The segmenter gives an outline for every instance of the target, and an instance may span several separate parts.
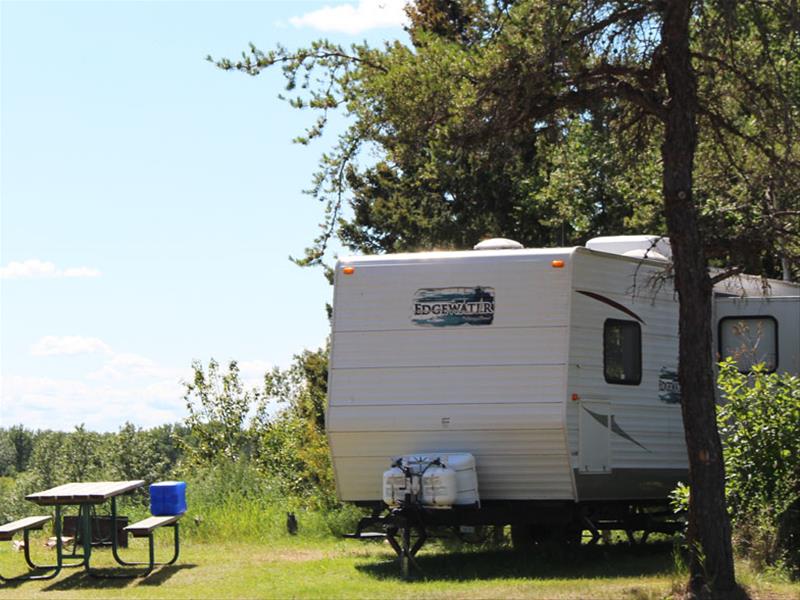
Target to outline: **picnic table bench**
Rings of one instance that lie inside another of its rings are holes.
[[[123,528],[135,537],[145,537],[151,534],[156,529],[163,526],[170,526],[177,523],[178,519],[183,515],[176,515],[172,516],[153,516]]]
[[[178,557],[180,549],[179,538],[179,525],[178,520],[184,515],[159,516],[153,516],[128,526],[124,530],[135,537],[148,537],[149,562],[145,563],[144,562],[136,563],[122,563],[133,565],[146,565],[148,569],[140,576],[144,576],[150,573],[156,565],[162,566],[174,564]],[[154,549],[154,531],[161,527],[172,527],[174,531],[173,554],[172,558],[168,561],[163,563],[156,563]]]
[[[32,570],[52,570],[50,574],[26,574],[14,577],[5,577],[0,574],[0,582],[9,582],[27,580],[34,580],[51,579],[58,575],[62,567],[61,554],[61,548],[58,549],[57,564],[53,565],[39,565],[34,563],[30,555],[30,542],[29,535],[31,530],[41,530],[46,522],[51,520],[51,515],[42,515],[22,518],[0,526],[0,541],[11,541],[14,535],[22,531],[24,536],[23,547],[25,561]],[[57,524],[56,528],[59,536],[60,530]]]
[[[41,530],[46,522],[52,518],[49,514],[42,516],[36,516],[26,517],[0,526],[0,541],[7,541],[12,539],[17,532],[22,531],[26,533],[31,530]]]

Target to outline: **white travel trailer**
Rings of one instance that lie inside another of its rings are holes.
[[[353,257],[340,260],[336,265],[327,427],[340,500],[379,507],[396,491],[381,476],[391,466],[402,468],[439,458],[445,467],[450,456],[472,455],[477,477],[477,503],[429,511],[426,522],[511,524],[534,537],[559,525],[561,532],[611,528],[659,530],[641,515],[663,505],[678,481],[687,481],[687,463],[677,378],[678,305],[671,281],[664,276],[670,245],[650,235],[592,239],[585,247],[527,249],[507,240],[484,241],[476,250]],[[735,353],[744,342],[760,341],[741,362],[764,360],[773,368],[799,371],[800,293],[796,285],[771,280],[767,290],[760,279],[745,277],[718,285],[717,332],[722,353]],[[424,509],[424,494],[419,486],[408,490]]]

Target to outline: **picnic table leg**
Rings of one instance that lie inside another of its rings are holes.
[[[155,562],[154,545],[154,541],[152,532],[148,537],[149,557],[149,561],[145,562],[126,561],[120,557],[116,526],[117,514],[116,498],[112,496],[111,501],[112,531],[112,554],[117,563],[124,566],[148,566],[148,569],[142,576],[149,574],[155,566],[166,566],[174,564],[178,559],[180,550],[179,531],[179,523],[175,523],[169,526],[173,528],[174,534],[174,550],[172,558],[168,562],[159,563]]]
[[[117,514],[116,497],[111,497],[111,504],[112,528],[112,555],[117,563],[124,566],[138,566],[151,564],[147,562],[133,562],[122,559],[119,554],[119,548],[117,534],[117,528],[116,524],[117,520]]]
[[[180,550],[179,533],[179,523],[175,522],[174,524],[170,525],[174,531],[174,551],[173,556],[170,561],[160,564],[166,565],[170,565],[174,564],[177,560],[179,555]]]
[[[168,526],[172,527],[174,532],[174,552],[172,557],[168,562],[160,563],[155,562],[154,532],[150,532],[147,537],[148,539],[148,547],[149,563],[128,563],[131,564],[147,564],[148,568],[142,573],[134,576],[144,577],[150,574],[156,566],[165,566],[174,564],[178,558],[180,549],[179,536],[179,525],[177,522]]]
[[[116,497],[111,497],[111,512],[112,522],[111,526],[112,532],[112,554],[115,560],[118,564],[128,566],[136,564],[124,560],[119,556],[118,549],[117,526],[117,514]]]
[[[125,561],[120,557],[119,552],[117,533],[117,514],[116,497],[111,497],[112,535],[112,555],[116,562],[123,566],[148,566],[142,573],[101,573],[90,569],[87,561],[87,571],[90,576],[98,578],[119,579],[127,579],[140,577],[144,577],[150,574],[156,565],[154,555],[154,542],[152,532],[149,536],[149,562],[137,562]]]
[[[117,520],[117,514],[116,497],[111,497],[111,504],[112,528],[112,555],[117,563],[124,566],[138,566],[149,565],[151,569],[154,561],[146,562],[137,562],[127,561],[121,558],[119,554],[119,547],[118,543],[116,522]]]
[[[79,523],[82,533],[82,543],[84,555],[84,560],[83,565],[86,572],[90,577],[107,578],[116,578],[125,577],[124,575],[106,574],[102,574],[91,569],[90,561],[92,550],[92,535],[91,504],[80,504],[80,514]]]
[[[78,562],[68,563],[62,561],[62,569],[75,568],[84,566],[87,558],[82,554],[78,554],[78,537],[83,538],[82,531],[82,505],[79,505],[78,521],[75,527],[72,549],[66,556],[71,559],[80,559]],[[57,520],[59,520],[59,530],[61,530],[63,536],[62,523],[63,525],[62,517],[56,516]],[[61,506],[55,505],[60,514]],[[62,549],[62,557],[64,555]]]
[[[56,565],[41,565],[34,563],[30,555],[30,531],[26,529],[23,534],[24,540],[24,557],[26,562],[31,569],[54,569],[64,567],[62,559],[63,557],[61,535],[60,506],[55,506],[55,518],[54,531],[56,538]]]
[[[83,532],[82,537],[85,559],[84,567],[88,575],[94,578],[114,579],[135,577],[135,575],[114,573],[101,573],[91,568],[90,563],[92,534],[91,527],[90,505],[81,505],[80,520],[80,525]],[[112,521],[112,552],[116,559],[116,517]],[[114,515],[116,511],[116,505],[112,497],[112,510]]]
[[[173,555],[169,561],[165,562],[156,562],[155,557],[155,549],[154,532],[147,534],[148,544],[148,553],[149,561],[145,562],[130,562],[119,559],[116,553],[114,553],[115,559],[121,564],[127,566],[148,566],[143,572],[131,574],[101,574],[94,572],[89,573],[97,577],[120,578],[125,578],[144,577],[150,574],[156,566],[166,566],[174,564],[177,560],[180,552],[179,529],[179,523],[175,523],[167,526],[173,528],[174,544],[173,551]]]
[[[0,575],[0,582],[8,582],[32,580],[47,580],[55,578],[60,572],[62,567],[62,549],[61,536],[60,507],[56,505],[55,510],[56,558],[56,565],[36,565],[32,560],[30,556],[30,540],[29,529],[25,529],[23,533],[24,543],[24,554],[26,562],[32,569],[47,570],[51,570],[54,572],[44,575],[23,575],[15,577],[7,578]]]
[[[63,524],[60,505],[55,505],[55,518],[54,533],[56,540],[56,550],[57,560],[55,565],[41,565],[34,563],[30,556],[28,534],[27,530],[24,535],[24,550],[25,560],[32,569],[53,569],[58,567],[62,569],[79,567],[83,565],[83,560],[75,563],[64,563],[63,530]],[[76,555],[76,545],[73,545],[73,551],[70,556],[74,558],[83,558],[79,555]]]

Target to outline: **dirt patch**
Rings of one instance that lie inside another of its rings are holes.
[[[305,562],[316,561],[334,557],[338,554],[330,550],[297,548],[277,548],[271,550],[255,552],[247,556],[248,562],[253,563],[276,562]]]

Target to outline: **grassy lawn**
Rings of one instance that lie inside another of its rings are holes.
[[[276,544],[244,542],[240,543],[184,542],[179,564],[158,570],[144,580],[98,580],[87,577],[82,570],[68,569],[53,581],[0,584],[0,598],[57,598],[378,598],[631,598],[640,599],[669,597],[682,584],[684,577],[675,574],[671,546],[667,543],[631,549],[623,545],[586,547],[570,558],[524,557],[507,550],[447,549],[433,543],[419,554],[419,563],[424,572],[409,582],[402,580],[393,554],[386,544],[328,539],[280,539]],[[755,598],[800,599],[800,585],[753,575],[741,564],[738,575]],[[23,572],[23,555],[12,551],[10,543],[0,544],[0,571],[6,576]],[[135,540],[125,556],[144,559],[146,550],[141,540]],[[53,552],[44,550],[39,539],[34,547],[34,560],[51,560]],[[112,565],[109,550],[95,550],[96,566]],[[162,545],[158,550],[164,557],[169,549]]]

